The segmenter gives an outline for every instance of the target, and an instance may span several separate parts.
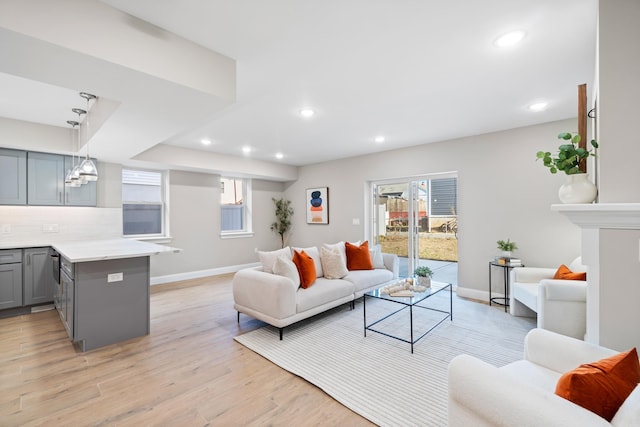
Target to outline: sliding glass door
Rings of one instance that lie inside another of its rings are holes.
[[[372,186],[371,233],[373,243],[381,245],[384,252],[397,254],[400,258],[400,277],[411,277],[415,268],[421,265],[441,266],[445,263],[457,263],[457,178],[451,175],[444,177],[436,176],[373,182]],[[457,277],[457,264],[454,266]]]

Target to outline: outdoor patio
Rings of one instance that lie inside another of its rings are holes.
[[[432,279],[435,281],[450,283],[455,286],[457,285],[457,278],[458,269],[457,262],[430,260],[420,260],[419,265],[424,265],[429,267],[434,273]],[[408,257],[399,257],[399,277],[409,277],[408,266]]]

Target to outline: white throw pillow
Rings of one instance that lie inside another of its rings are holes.
[[[374,269],[383,269],[387,267],[384,264],[384,262],[381,249],[381,245],[376,245],[372,247],[371,246],[370,251],[371,259]]]
[[[339,279],[347,275],[349,272],[346,266],[346,262],[342,255],[338,249],[329,249],[323,246],[320,250],[321,260],[325,279]]]
[[[329,250],[337,250],[341,255],[344,260],[346,266],[346,251],[344,241],[341,241],[334,244],[324,244],[321,246]]]
[[[316,277],[322,277],[323,275],[322,265],[321,263],[320,254],[317,247],[299,248],[295,247],[292,249],[299,252],[304,251],[310,257],[314,260],[316,271]]]
[[[279,275],[286,277],[292,280],[297,289],[300,285],[300,278],[298,270],[294,262],[289,258],[285,254],[277,257],[273,267],[273,273]]]
[[[334,244],[323,244],[323,248],[324,247],[328,249],[335,249],[339,251],[344,260],[345,266],[346,264],[346,255],[345,242],[341,241]],[[348,242],[355,246],[360,246],[361,242],[362,241],[359,241],[355,242]]]
[[[262,265],[263,272],[273,273],[273,267],[275,263],[278,256],[282,255],[286,257],[290,260],[292,259],[292,253],[289,247],[286,247],[281,249],[273,251],[259,251],[258,254],[259,259]]]
[[[612,426],[616,427],[639,426],[640,424],[640,384],[633,391],[626,399],[620,407],[611,421]]]

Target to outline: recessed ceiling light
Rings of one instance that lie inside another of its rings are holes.
[[[251,147],[247,146],[246,146],[242,147],[242,149],[243,153],[247,154],[251,152]]]
[[[282,159],[284,157],[283,153],[278,152],[278,153],[275,154],[275,157],[278,159]]]
[[[378,137],[374,137],[376,138],[374,139],[376,143],[381,143],[385,141],[385,137],[383,136],[376,136]]]
[[[539,103],[535,103],[528,106],[529,110],[536,112],[542,111],[546,109],[548,105],[548,103],[544,102],[537,102]]]
[[[315,111],[311,109],[304,109],[300,110],[300,115],[304,117],[312,117],[315,113]]]
[[[509,47],[514,45],[520,42],[525,36],[526,32],[522,30],[515,30],[517,31],[512,31],[504,34],[500,36],[494,41],[494,45],[498,47]]]
[[[201,139],[201,144],[206,146],[211,145],[212,141],[209,139]]]

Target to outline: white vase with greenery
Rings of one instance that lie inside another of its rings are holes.
[[[537,159],[541,159],[545,167],[549,168],[552,175],[562,170],[567,176],[567,180],[560,188],[558,194],[560,200],[564,203],[591,203],[596,199],[597,193],[597,187],[589,180],[589,176],[580,169],[580,163],[589,157],[597,155],[593,151],[578,147],[581,139],[580,134],[573,134],[564,132],[559,134],[557,138],[567,142],[559,146],[558,153],[554,156],[549,152],[537,151]],[[593,149],[597,149],[599,146],[595,139],[590,142]]]

